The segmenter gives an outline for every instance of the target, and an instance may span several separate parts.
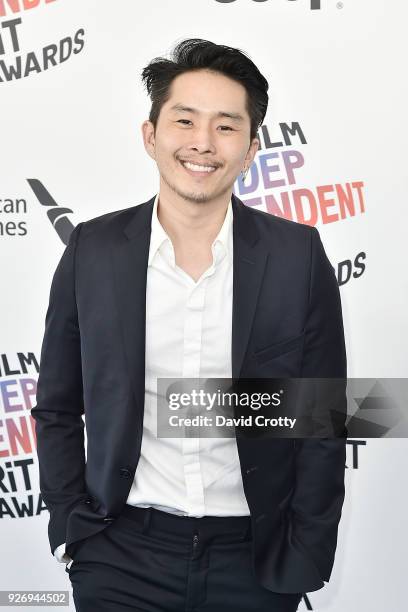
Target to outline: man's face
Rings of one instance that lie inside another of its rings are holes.
[[[234,182],[241,171],[252,163],[259,144],[257,138],[250,142],[250,118],[246,110],[246,90],[241,84],[219,73],[203,70],[186,72],[175,78],[171,86],[170,97],[161,109],[155,133],[151,121],[145,121],[142,126],[145,147],[150,156],[156,161],[160,174],[162,187],[191,202],[209,202],[218,198],[227,192],[231,192]]]

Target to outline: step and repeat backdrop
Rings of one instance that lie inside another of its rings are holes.
[[[69,590],[70,610],[74,610],[68,573],[50,554],[47,532],[48,514],[40,495],[34,421],[29,413],[35,403],[41,344],[52,276],[73,228],[81,221],[141,203],[158,192],[157,168],[144,149],[140,127],[151,105],[140,79],[141,70],[152,58],[167,54],[178,41],[191,36],[244,49],[269,81],[270,105],[259,135],[261,146],[244,186],[239,178],[233,191],[249,206],[317,227],[337,276],[341,294],[347,344],[349,377],[407,378],[407,273],[406,152],[407,134],[406,25],[408,14],[406,3],[381,0],[119,0],[0,0],[0,246],[1,252],[0,437],[0,591]],[[407,440],[386,435],[382,438],[347,440],[346,498],[340,527],[337,553],[331,580],[322,590],[306,594],[298,609],[331,612],[402,612],[406,607],[407,531]],[[372,393],[381,397],[380,382]]]

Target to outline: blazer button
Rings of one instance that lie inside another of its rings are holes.
[[[132,475],[129,469],[125,468],[121,468],[119,474],[120,472],[120,477],[127,479],[131,478]]]
[[[255,518],[255,522],[257,523],[265,519],[267,515],[264,513],[260,515]]]
[[[248,474],[252,472],[253,471],[257,470],[259,466],[253,466],[251,467],[246,469],[246,474]]]

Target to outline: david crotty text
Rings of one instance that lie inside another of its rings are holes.
[[[288,427],[292,430],[296,422],[296,418],[292,419],[288,417],[271,418],[261,415],[233,418],[226,417],[221,415],[216,415],[215,417],[209,416],[198,415],[194,417],[180,417],[176,415],[169,416],[169,424],[173,427],[221,427],[225,426],[229,427],[233,426],[250,427],[254,426],[269,427]]]

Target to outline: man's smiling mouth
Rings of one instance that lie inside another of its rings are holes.
[[[217,168],[214,166],[206,164],[197,164],[192,162],[181,160],[179,160],[183,167],[190,172],[197,174],[209,174],[214,172]]]

